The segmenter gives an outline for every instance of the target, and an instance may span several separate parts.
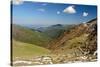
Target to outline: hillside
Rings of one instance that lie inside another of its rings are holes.
[[[14,59],[18,60],[18,58],[22,59],[22,58],[26,59],[24,58],[29,59],[35,56],[40,56],[49,54],[50,51],[49,50],[39,46],[37,46],[33,44],[24,43],[19,41],[13,40],[12,45],[13,43],[12,47],[13,45],[13,60],[16,60]]]
[[[34,44],[44,47],[46,47],[48,43],[51,39],[51,38],[42,33],[35,30],[32,30],[28,28],[18,25],[13,24],[12,27],[13,25],[12,30],[12,38],[18,41],[24,42],[25,43]]]
[[[49,45],[48,43],[49,47],[48,48],[52,50],[54,53],[58,54],[62,53],[60,54],[64,53],[63,54],[81,55],[85,53],[88,54],[92,54],[97,50],[96,46],[97,48],[97,19],[94,19],[87,22],[88,23],[82,24],[76,25],[76,26],[70,29],[69,30],[64,32],[63,35],[62,35],[56,39],[54,39]]]
[[[51,25],[47,27],[41,27],[37,29],[36,30],[43,33],[53,39],[55,39],[59,37],[61,35],[62,35],[63,32],[73,27],[75,25],[69,25],[65,24],[67,25],[59,24],[54,24],[56,25]]]
[[[67,27],[63,29],[65,29],[59,36],[55,38],[47,37],[48,36],[44,34],[42,30],[42,32],[32,29],[33,30],[20,26],[13,25],[13,38],[12,42],[13,46],[13,64],[16,65],[30,65],[43,64],[52,64],[63,63],[67,63],[80,62],[84,62],[88,61],[90,62],[97,61],[97,19],[92,19],[94,20],[91,20],[86,23],[79,24],[74,26],[70,28]],[[52,31],[48,30],[49,32],[49,33],[53,34]],[[52,29],[56,30],[55,27],[56,27],[54,24],[54,27]],[[32,62],[29,64],[28,63],[28,62]],[[58,26],[59,28],[59,25]]]

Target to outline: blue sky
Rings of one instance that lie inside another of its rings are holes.
[[[77,24],[82,23],[88,21],[96,17],[97,17],[97,7],[95,6],[83,5],[67,4],[50,3],[40,2],[31,2],[26,1],[22,2],[17,2],[17,5],[16,2],[12,4],[11,3],[12,9],[13,23],[18,24],[31,24],[33,25],[44,24],[42,25],[46,24],[50,25],[57,24],[75,24],[79,23]]]

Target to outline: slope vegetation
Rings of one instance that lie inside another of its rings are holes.
[[[37,46],[33,44],[24,43],[19,41],[13,40],[13,59],[18,58],[16,57],[23,58],[31,58],[35,56],[38,56],[45,55],[49,54],[50,51],[48,49],[38,46]]]
[[[77,52],[78,56],[80,54],[93,54],[97,49],[97,19],[93,19],[93,20],[86,22],[88,23],[82,24],[76,25],[76,26],[72,28],[67,31],[64,32],[63,35],[62,35],[56,39],[53,40],[55,41],[52,41],[49,45],[49,49],[50,49],[55,53],[59,53],[57,54],[61,53],[68,54],[68,53],[72,54],[72,53],[76,54]]]
[[[17,25],[13,24],[13,25],[12,29],[13,27],[12,32],[12,36],[14,40],[15,38],[15,40],[27,43],[38,45],[44,47],[46,47],[48,43],[50,40],[50,38],[42,33],[35,30],[30,30],[32,29],[27,28]]]

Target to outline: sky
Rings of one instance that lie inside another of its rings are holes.
[[[46,25],[61,24],[77,24],[84,23],[88,21],[97,17],[97,7],[92,5],[91,6],[89,5],[85,5],[69,4],[53,3],[39,2],[23,1],[25,2],[21,1],[14,1],[11,3],[12,9],[12,19],[14,24],[29,24],[36,25],[41,24]]]

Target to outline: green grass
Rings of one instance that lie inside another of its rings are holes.
[[[12,33],[13,35],[12,36],[15,40],[27,43],[38,45],[43,47],[47,47],[47,45],[51,39],[49,37],[42,33],[34,30],[32,30],[28,28],[17,25],[13,25],[13,29]]]
[[[69,40],[65,43],[67,48],[74,48],[84,45],[84,41],[85,42],[87,38],[87,34],[84,34],[78,37],[72,38],[74,39]]]
[[[35,56],[38,56],[45,55],[49,54],[50,51],[49,50],[39,46],[33,45],[35,44],[30,44],[17,41],[13,40],[13,59],[17,58],[15,57],[24,58],[31,58]]]
[[[75,53],[75,51],[78,55],[82,53],[79,51],[80,50],[76,48],[79,47],[86,45],[83,43],[85,43],[87,38],[87,34],[84,34],[78,37],[76,37],[72,39],[65,42],[58,51],[62,51],[60,52],[64,54],[69,54],[74,55]]]

